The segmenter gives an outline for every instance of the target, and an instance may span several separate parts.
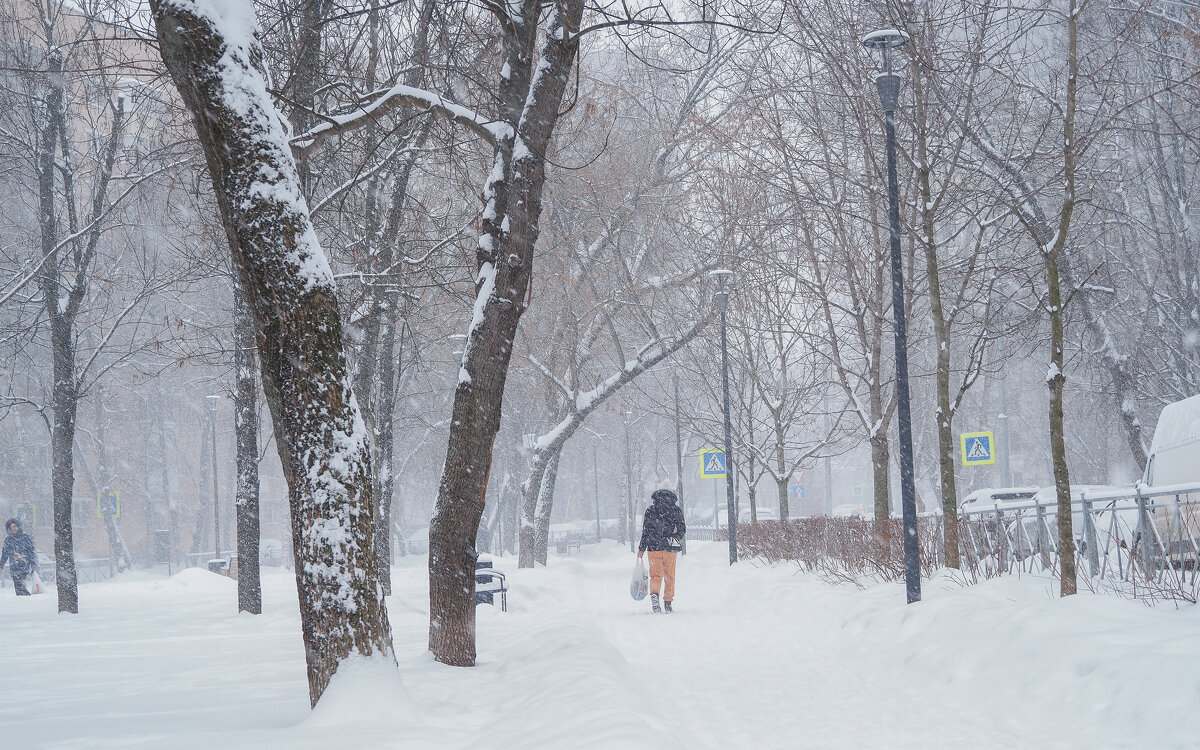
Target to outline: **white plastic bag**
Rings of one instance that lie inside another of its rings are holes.
[[[647,596],[649,585],[649,577],[641,557],[636,559],[631,580],[630,589],[630,593],[633,599],[639,601],[643,600]]]
[[[30,594],[39,594],[45,592],[45,586],[38,572],[34,569],[26,578],[25,585]]]

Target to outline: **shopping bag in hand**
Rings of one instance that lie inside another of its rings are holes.
[[[27,590],[32,594],[39,594],[45,592],[45,586],[38,572],[34,569],[27,577],[25,582]]]
[[[640,601],[644,599],[648,593],[648,584],[649,578],[640,556],[636,561],[633,571],[630,587],[630,593],[633,599]]]

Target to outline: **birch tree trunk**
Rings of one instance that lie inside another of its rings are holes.
[[[350,386],[331,269],[314,233],[297,172],[278,114],[269,97],[252,7],[187,0],[151,0],[160,53],[191,115],[206,159],[236,270],[255,321],[264,390],[273,423],[278,451],[289,488],[291,526],[311,704],[317,703],[341,663],[355,655],[393,657],[388,619],[378,578],[371,510],[371,467],[368,435]]]

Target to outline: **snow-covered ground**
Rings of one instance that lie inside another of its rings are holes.
[[[9,589],[0,593],[0,745],[6,748],[216,750],[406,748],[973,748],[1179,748],[1200,746],[1200,608],[1142,604],[1086,594],[1060,601],[1053,580],[1038,577],[1006,578],[963,588],[945,577],[924,582],[924,602],[906,607],[902,585],[832,586],[793,568],[743,562],[730,569],[724,544],[694,543],[680,562],[675,615],[657,616],[627,594],[633,555],[608,542],[533,571],[516,570],[515,558],[497,561],[510,577],[509,613],[484,605],[478,609],[479,666],[468,670],[435,664],[425,649],[428,605],[423,560],[410,560],[394,569],[395,593],[388,601],[400,670],[365,660],[344,666],[315,712],[309,711],[293,579],[283,569],[266,569],[264,616],[236,615],[235,582],[195,569],[168,578],[144,572],[81,588],[79,616],[58,616],[54,594],[17,599]]]

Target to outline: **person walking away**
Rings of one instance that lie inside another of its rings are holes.
[[[27,596],[31,593],[25,585],[26,578],[32,571],[37,569],[37,559],[33,540],[29,535],[24,533],[20,520],[16,518],[10,518],[6,523],[7,533],[0,556],[0,571],[8,561],[15,591],[18,596]]]
[[[659,592],[662,585],[662,603],[666,613],[671,613],[675,586],[676,559],[686,532],[686,526],[682,510],[679,506],[676,494],[672,490],[660,489],[651,494],[652,502],[644,514],[642,535],[637,555],[640,559],[645,552],[649,551],[650,598],[653,612],[658,613],[665,611],[660,606]]]

